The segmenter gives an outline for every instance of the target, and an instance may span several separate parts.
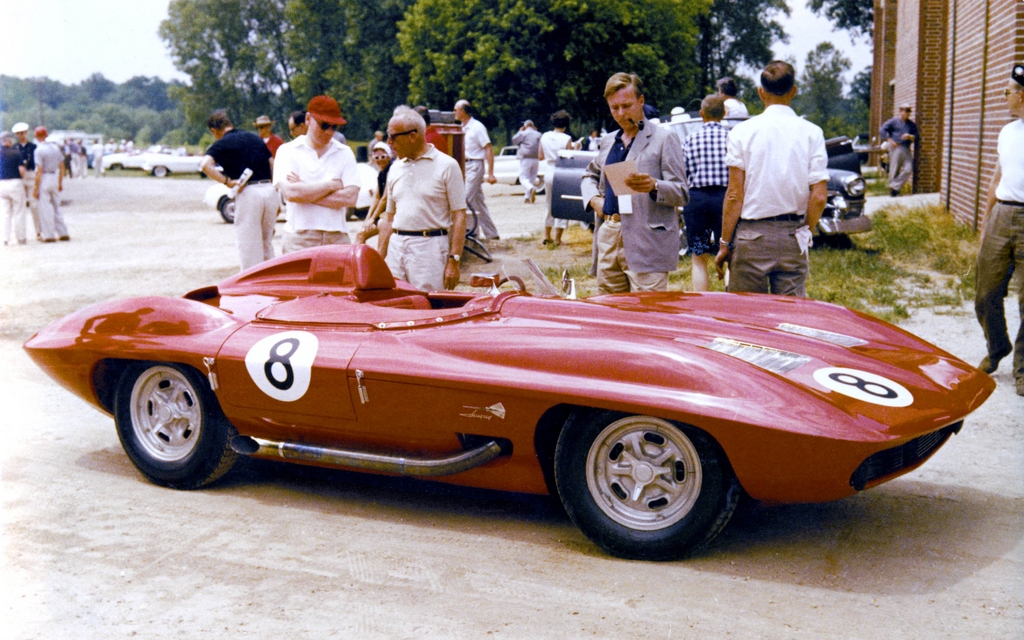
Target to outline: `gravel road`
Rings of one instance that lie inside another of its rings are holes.
[[[434,484],[250,461],[206,491],[179,492],[150,485],[135,471],[120,448],[112,418],[95,411],[47,378],[26,357],[20,346],[39,327],[88,303],[132,295],[178,295],[236,272],[232,230],[200,202],[209,181],[115,178],[69,181],[64,197],[72,242],[6,247],[0,252],[0,383],[7,408],[0,419],[0,570],[3,613],[0,638],[483,638],[822,638],[1023,638],[1024,627],[1024,399],[1014,395],[1007,361],[995,376],[999,389],[946,447],[918,471],[854,497],[829,504],[753,508],[730,526],[707,553],[679,563],[648,563],[613,560],[580,535],[553,499],[461,489]],[[903,326],[972,363],[984,356],[982,337],[969,308],[916,312]],[[516,188],[489,187],[489,198],[503,236],[534,232],[542,222],[542,208],[523,204]]]

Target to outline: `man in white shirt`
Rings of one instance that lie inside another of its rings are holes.
[[[473,109],[467,100],[458,100],[454,107],[454,114],[462,125],[464,137],[465,178],[468,207],[475,212],[477,220],[476,235],[478,239],[499,239],[499,233],[490,215],[482,189],[482,183],[485,179],[490,184],[496,183],[493,149],[485,126],[473,117]]]
[[[350,241],[346,219],[346,207],[355,206],[359,191],[358,171],[354,154],[350,148],[332,139],[337,127],[346,123],[337,101],[325,95],[312,98],[307,107],[305,121],[308,132],[281,146],[278,150],[273,169],[273,183],[286,201],[288,219],[282,252],[289,253],[301,249],[332,244],[348,244]]]
[[[386,190],[387,208],[381,227],[380,246],[385,247],[385,259],[394,276],[425,292],[453,288],[459,283],[461,255],[465,239],[466,219],[465,187],[460,167],[454,159],[440,152],[425,140],[426,124],[424,119],[410,107],[398,107],[388,125],[388,139],[399,157],[388,173]]]
[[[727,121],[727,128],[734,126],[732,122],[728,122],[728,119],[735,118],[745,118],[749,117],[749,113],[745,105],[736,97],[738,93],[738,88],[734,80],[730,77],[724,77],[717,81],[718,94],[724,98],[725,114]]]
[[[726,164],[729,168],[728,187],[725,198],[720,246],[715,262],[719,277],[724,277],[723,264],[730,262],[729,291],[805,296],[811,231],[817,224],[827,200],[827,158],[823,133],[819,127],[799,117],[789,105],[797,91],[794,68],[784,61],[771,61],[762,72],[758,94],[767,106],[763,114],[736,125],[728,136]]]
[[[1015,65],[1005,92],[1009,112],[1017,118],[1003,127],[998,138],[998,162],[987,194],[983,232],[977,260],[977,277],[975,307],[977,317],[986,337],[988,354],[978,366],[986,373],[995,373],[1001,359],[1013,352],[1013,372],[1017,394],[1024,397],[1024,320],[1020,324],[1014,344],[1010,342],[1005,315],[1004,300],[1008,292],[1008,286],[1015,271],[1024,272],[1024,65]],[[1018,278],[1017,296],[1022,319],[1024,317],[1024,279]]]

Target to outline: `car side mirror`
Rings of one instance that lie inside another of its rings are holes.
[[[574,279],[569,277],[568,270],[563,270],[561,285],[563,293],[566,294],[566,298],[573,300],[577,299],[576,284]]]

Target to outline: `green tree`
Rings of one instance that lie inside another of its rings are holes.
[[[770,47],[776,42],[789,42],[781,24],[775,18],[783,14],[788,16],[790,11],[786,0],[715,0],[709,10],[698,17],[700,38],[698,46],[698,63],[700,67],[699,87],[705,92],[713,92],[717,79],[726,76],[735,76],[738,68],[745,66],[756,68],[762,67],[774,58]]]
[[[857,34],[871,37],[873,32],[873,12],[874,4],[873,0],[808,0],[808,5],[814,12],[827,18],[835,24],[836,28],[849,30],[853,34]]]
[[[612,0],[469,0],[461,4],[442,0],[418,0],[399,25],[400,61],[409,66],[409,90],[411,101],[449,109],[459,97],[471,100],[486,123],[501,125],[508,133],[526,116],[544,121],[549,113],[562,107],[571,111],[577,123],[603,123],[609,120],[602,89],[609,75],[619,71],[635,72],[644,80],[648,102],[674,106],[694,92],[697,73],[694,50],[697,38],[696,15],[707,8],[710,1],[655,0],[631,5]]]
[[[171,89],[171,96],[182,104],[188,125],[199,136],[210,113],[217,108],[225,108],[236,123],[245,123],[264,113],[273,115],[281,120],[295,102],[290,80],[296,69],[288,56],[285,38],[291,26],[285,19],[286,0],[172,0],[169,6],[169,18],[161,23],[159,34],[169,45],[176,67],[191,77],[191,87],[176,86]]]

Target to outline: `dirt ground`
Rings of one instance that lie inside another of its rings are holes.
[[[995,375],[999,389],[934,458],[916,472],[851,498],[828,504],[754,508],[732,523],[707,552],[683,562],[633,563],[607,557],[578,532],[553,499],[452,488],[437,484],[247,461],[224,481],[202,491],[181,492],[155,487],[137,473],[121,450],[111,418],[92,409],[43,375],[20,349],[25,339],[48,322],[92,302],[134,295],[178,295],[236,272],[232,228],[200,203],[209,181],[118,178],[72,182],[64,193],[72,242],[4,247],[0,255],[0,380],[4,393],[0,455],[2,638],[535,638],[966,638],[1024,638],[1024,398],[1014,395],[1008,361]],[[984,356],[982,335],[969,308],[916,312],[904,327],[972,363]],[[488,195],[503,237],[539,230],[543,209],[525,205],[515,188],[493,187]]]

